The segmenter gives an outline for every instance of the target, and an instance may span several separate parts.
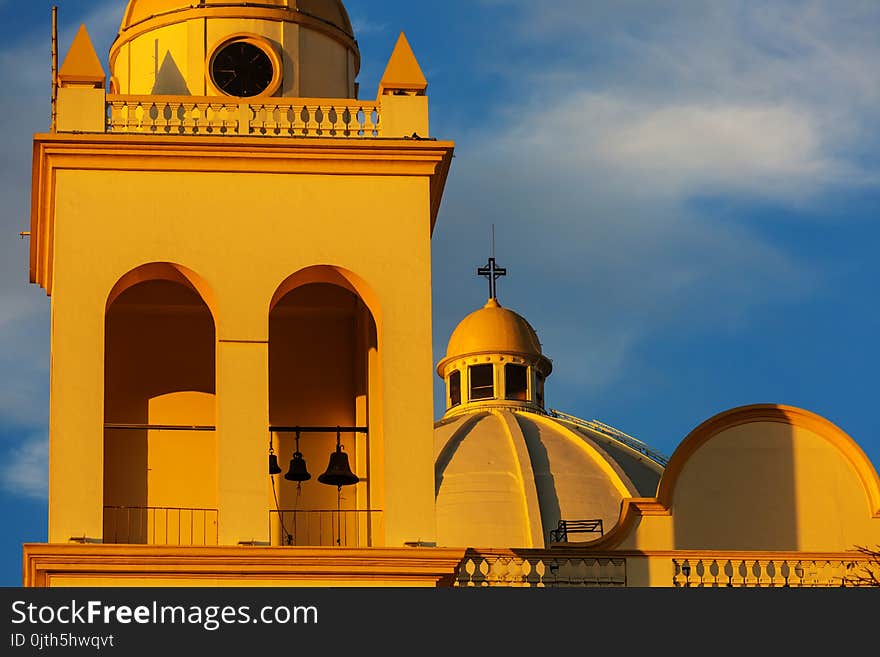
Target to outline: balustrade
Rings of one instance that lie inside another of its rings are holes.
[[[546,553],[503,551],[484,552],[470,550],[458,570],[455,586],[460,587],[626,587],[626,558],[555,556]]]
[[[834,587],[845,586],[853,582],[861,570],[869,565],[866,559],[855,556],[851,559],[831,558],[798,558],[794,556],[781,556],[777,558],[753,558],[693,557],[673,560],[674,571],[673,585],[677,587]]]
[[[324,100],[298,99],[290,101],[252,102],[231,102],[224,98],[110,95],[107,99],[107,113],[106,128],[108,133],[223,136],[260,136],[354,138],[368,138],[381,136],[379,104],[350,100]]]

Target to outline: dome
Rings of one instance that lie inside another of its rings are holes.
[[[279,9],[283,11],[297,13],[316,19],[340,30],[349,36],[353,35],[351,23],[347,12],[341,0],[262,0],[258,2],[240,3],[218,0],[206,0],[202,6],[193,6],[192,0],[130,0],[122,21],[120,31],[123,32],[146,20],[177,12],[193,10],[207,10],[222,11],[224,16],[246,17],[258,12]]]
[[[284,98],[356,98],[358,86],[356,79],[360,69],[360,52],[347,11],[341,0],[259,0],[252,2],[237,2],[226,0],[130,0],[122,18],[119,33],[110,49],[110,76],[113,93],[127,95],[252,97],[259,95]],[[238,73],[253,67],[260,82],[252,81],[245,88],[229,87],[230,80],[246,80],[253,76]],[[218,55],[228,63],[215,70]],[[245,50],[256,57],[245,56]]]
[[[438,372],[442,371],[444,365],[451,360],[474,354],[497,353],[510,353],[539,359],[545,363],[547,375],[551,369],[549,360],[543,357],[541,345],[536,333],[529,323],[520,315],[501,306],[496,298],[490,298],[484,307],[470,314],[462,320],[453,332],[448,343],[446,356],[438,367]]]
[[[501,545],[516,548],[543,548],[551,543],[550,532],[558,526],[559,520],[602,520],[605,534],[618,522],[622,499],[654,496],[664,467],[661,463],[605,432],[580,424],[534,412],[497,408],[477,411],[441,421],[435,425],[435,490],[439,545],[463,545],[476,548]],[[584,542],[600,538],[599,534],[571,535],[570,541]]]

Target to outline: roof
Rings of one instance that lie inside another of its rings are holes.
[[[513,353],[546,361],[546,375],[550,370],[550,361],[543,357],[541,344],[536,333],[528,321],[514,311],[505,308],[494,298],[490,298],[484,307],[466,316],[458,325],[450,337],[445,358],[438,366],[438,372],[442,374],[442,368],[450,360],[474,354],[497,353]]]
[[[659,464],[642,453],[606,434],[531,411],[494,408],[476,411],[437,423],[435,427],[435,490],[440,544],[479,547],[498,545],[526,548],[546,546],[551,530],[556,528],[560,519],[573,520],[602,519],[606,532],[617,523],[623,498],[654,496],[663,470]]]
[[[341,0],[262,0],[247,3],[218,0],[206,0],[204,5],[196,5],[190,0],[130,0],[123,17],[120,31],[124,31],[141,22],[160,15],[187,10],[220,9],[239,10],[245,13],[255,9],[270,9],[277,8],[310,16],[341,30],[349,36],[353,36],[352,26],[347,12]]]

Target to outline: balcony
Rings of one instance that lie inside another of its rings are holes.
[[[342,99],[297,99],[286,101],[239,102],[223,97],[152,96],[108,95],[106,99],[106,132],[116,134],[145,134],[223,136],[374,138],[382,136],[380,105],[376,102]]]
[[[293,546],[300,547],[331,546],[353,548],[375,547],[374,537],[383,535],[383,512],[378,510],[272,510],[270,514],[270,544],[274,546]]]
[[[781,553],[777,556],[763,555],[757,558],[750,558],[737,555],[728,556],[710,555],[673,559],[673,587],[767,587],[798,588],[805,587],[818,588],[852,586],[858,585],[865,572],[873,572],[869,558],[857,554],[847,559],[838,554],[819,555],[804,553]]]
[[[455,587],[528,587],[539,588],[562,587],[623,587],[627,586],[626,559],[622,557],[555,554],[546,550],[469,550],[457,571]]]
[[[104,506],[104,529],[103,542],[113,544],[131,544],[171,546],[218,546],[218,509],[154,507]]]

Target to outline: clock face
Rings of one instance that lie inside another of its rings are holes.
[[[268,54],[261,48],[248,41],[239,40],[222,47],[213,57],[211,65],[211,76],[216,87],[224,93],[238,97],[253,97],[261,94],[269,88],[275,76],[274,65]]]

